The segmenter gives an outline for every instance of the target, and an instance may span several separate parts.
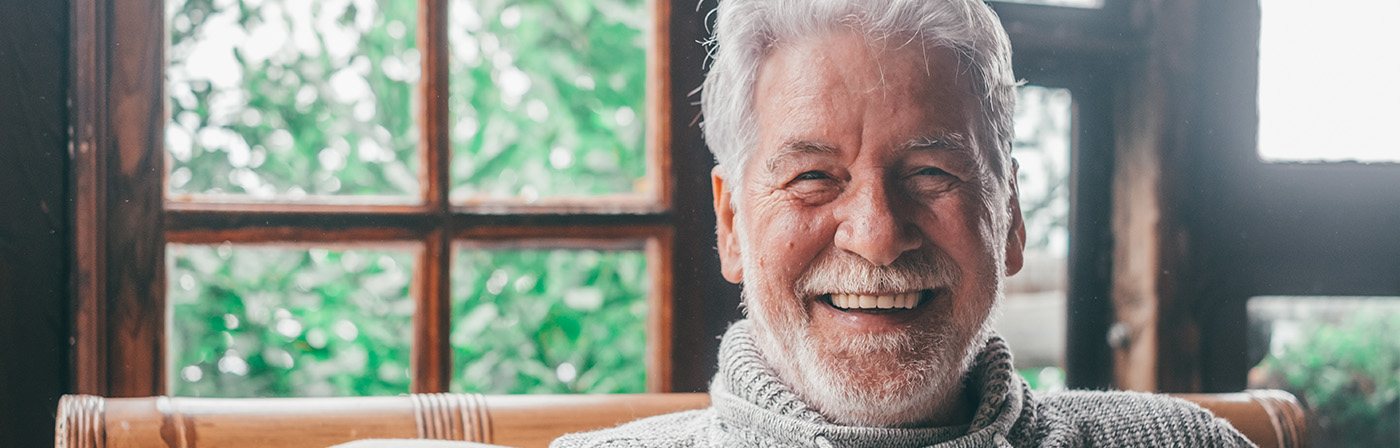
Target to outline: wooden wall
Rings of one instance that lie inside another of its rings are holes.
[[[69,322],[67,268],[69,251],[66,183],[67,119],[66,94],[69,3],[65,1],[0,0],[0,446],[33,447],[50,445],[58,397],[69,388]]]

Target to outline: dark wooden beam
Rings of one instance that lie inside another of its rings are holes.
[[[1199,0],[1165,2],[1135,2],[1145,8],[1136,15],[1145,18],[1144,55],[1125,61],[1123,82],[1113,83],[1117,134],[1113,188],[1113,226],[1114,243],[1112,300],[1115,320],[1112,337],[1116,387],[1134,390],[1186,392],[1200,391],[1200,329],[1192,310],[1201,293],[1196,277],[1201,268],[1193,264],[1192,251],[1196,246],[1189,216],[1181,212],[1188,206],[1191,183],[1189,164],[1200,149],[1194,146],[1192,126],[1198,73],[1194,56]]]
[[[113,1],[74,2],[72,23],[73,73],[72,124],[75,131],[73,162],[74,208],[74,283],[76,290],[74,329],[76,386],[79,392],[119,396],[157,395],[164,389],[164,253],[162,200],[164,167],[163,140],[164,122],[150,118],[163,116],[164,2],[153,0]]]
[[[450,70],[448,33],[449,3],[445,0],[420,0],[418,44],[423,53],[422,70],[425,75],[420,90],[423,151],[422,158],[425,173],[423,199],[431,215],[426,217],[427,225],[420,225],[420,229],[428,229],[413,286],[417,309],[414,315],[414,347],[412,354],[413,390],[417,393],[433,393],[448,392],[453,374],[452,348],[448,337],[451,331],[450,281],[451,263],[451,233],[447,228],[450,203],[450,164],[451,156],[449,98]]]
[[[165,3],[159,0],[123,0],[108,7],[113,16],[110,39],[111,49],[107,82],[110,87],[107,106],[111,135],[106,176],[108,185],[106,226],[107,282],[109,361],[121,360],[120,368],[108,370],[109,396],[140,396],[163,393],[165,388],[165,364],[163,350],[165,335],[165,274],[162,206],[163,202],[165,159],[163,149],[165,122],[151,117],[164,117],[164,32],[163,19]]]
[[[1074,151],[1071,158],[1069,237],[1068,273],[1066,339],[1066,386],[1079,389],[1106,389],[1114,386],[1112,353],[1108,337],[1114,319],[1111,300],[1114,238],[1112,230],[1112,194],[1115,134],[1111,84],[1102,82],[1106,79],[1117,79],[1118,71],[1099,67],[1080,72],[1068,86],[1074,94]]]
[[[731,322],[741,317],[739,306],[740,288],[724,280],[720,274],[718,254],[715,249],[715,221],[709,176],[715,161],[703,142],[700,127],[699,89],[703,82],[707,52],[700,43],[708,38],[708,27],[703,21],[716,4],[712,0],[697,4],[681,3],[671,12],[669,39],[671,111],[667,114],[671,123],[672,169],[679,174],[671,187],[674,200],[672,212],[675,229],[674,271],[675,275],[672,331],[674,348],[672,357],[673,369],[672,390],[678,392],[705,391],[715,371],[719,337]]]
[[[1109,58],[1141,54],[1144,49],[1143,31],[1144,25],[1141,20],[1140,2],[1118,1],[1108,0],[1102,9],[1078,8],[1017,3],[989,2],[998,15],[1011,40],[1016,52],[1031,52],[1052,54],[1058,56],[1088,56],[1096,58]]]
[[[436,228],[447,228],[458,238],[470,237],[474,233],[502,231],[491,229],[537,228],[554,235],[568,234],[571,229],[598,229],[606,234],[608,228],[664,225],[680,218],[668,213],[628,214],[600,213],[482,213],[460,209],[449,213],[416,206],[312,206],[273,204],[214,205],[181,203],[169,205],[165,213],[167,239],[178,242],[220,242],[225,240],[239,242],[302,241],[403,240],[423,240]]]
[[[59,396],[72,390],[70,382],[69,310],[67,270],[70,224],[67,215],[67,201],[73,197],[66,189],[68,131],[67,106],[69,5],[66,1],[35,2],[0,0],[0,211],[0,342],[0,410],[0,445],[29,447],[50,445]]]

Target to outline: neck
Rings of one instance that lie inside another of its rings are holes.
[[[806,388],[800,396],[798,382],[822,384],[811,377],[820,376],[810,371],[785,371],[765,358],[764,337],[751,330],[750,321],[739,321],[728,330],[721,344],[719,370],[710,388],[713,406],[737,433],[756,431],[781,442],[775,445],[807,445],[817,436],[866,441],[865,446],[931,446],[975,433],[1009,434],[1023,413],[1024,385],[1011,367],[1009,350],[1000,338],[991,336],[965,369],[948,369],[967,373],[950,382],[928,377],[923,383],[936,383],[944,387],[923,387],[919,390],[943,390],[943,394],[935,396],[924,393],[886,394],[861,388],[827,387],[813,394]],[[879,412],[880,422],[867,419],[854,420],[839,418],[840,409],[908,409],[900,413]],[[857,406],[838,406],[841,402],[828,400],[819,405],[812,397],[822,395],[827,399],[840,397],[830,392],[837,389],[855,392],[847,394]],[[910,403],[925,405],[917,408],[907,408]]]
[[[809,404],[829,421],[838,425],[898,428],[917,428],[950,427],[969,424],[980,402],[958,377],[939,387],[929,388],[926,393],[918,393],[897,397],[887,397],[876,400],[849,400],[813,390],[814,386],[801,375],[787,375],[777,371],[779,380],[793,389],[800,399]],[[798,381],[790,381],[785,378],[798,378]]]
[[[935,407],[925,421],[913,422],[914,426],[937,427],[955,426],[968,424],[971,420],[979,403],[978,397],[965,387],[962,381],[958,381],[954,387],[955,392],[943,401],[943,405]]]

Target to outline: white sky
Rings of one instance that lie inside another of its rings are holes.
[[[1400,44],[1400,0],[1261,0],[1262,16],[1260,54],[1259,110],[1259,156],[1266,161],[1323,161],[1400,162]]]
[[[1001,1],[1015,3],[1022,3],[1041,4],[1059,6],[1065,6],[1085,8],[1099,8],[1103,6],[1104,0],[998,0]]]

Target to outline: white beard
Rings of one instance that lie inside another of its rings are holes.
[[[855,426],[895,427],[920,425],[954,416],[963,391],[962,379],[990,333],[990,317],[1001,294],[1001,270],[978,290],[984,297],[941,297],[937,300],[969,300],[989,304],[956,315],[946,312],[935,325],[896,333],[851,335],[839,341],[820,341],[812,334],[804,297],[833,291],[908,290],[944,288],[955,291],[961,280],[955,264],[944,254],[931,249],[922,254],[908,254],[891,266],[877,267],[857,256],[834,249],[821,256],[793,287],[767,284],[770,275],[763,275],[742,231],[738,233],[745,276],[744,303],[754,326],[760,351],[779,379],[807,403],[834,423]],[[870,381],[872,374],[879,375],[882,380]]]

